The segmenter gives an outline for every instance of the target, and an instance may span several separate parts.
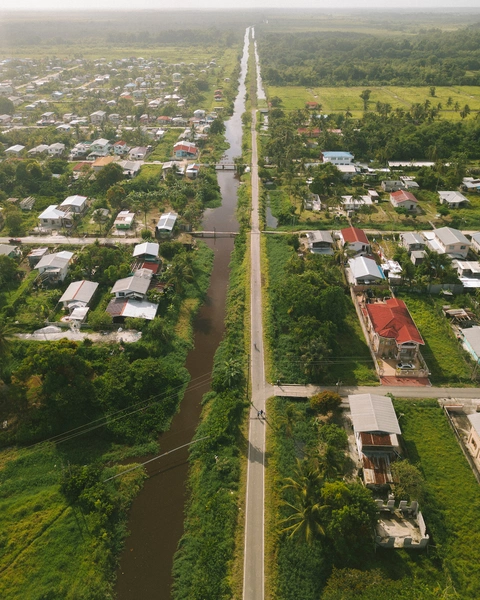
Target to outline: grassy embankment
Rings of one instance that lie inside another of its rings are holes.
[[[428,552],[383,551],[365,547],[365,552],[346,563],[333,559],[326,540],[319,538],[311,546],[301,541],[294,543],[279,533],[282,519],[288,514],[282,502],[285,479],[294,476],[296,457],[315,452],[320,445],[319,432],[322,426],[315,423],[305,401],[274,398],[269,401],[267,412],[271,426],[267,431],[267,449],[269,456],[266,495],[267,519],[266,557],[267,599],[284,600],[359,600],[401,598],[405,600],[431,600],[443,598],[472,599],[479,598],[480,580],[476,568],[480,530],[476,515],[480,494],[478,486],[446,420],[436,401],[396,401],[395,406],[401,416],[401,425],[410,461],[419,466],[426,480],[426,500],[421,508],[432,539]],[[359,571],[340,571],[329,580],[333,567],[337,569],[355,569]]]

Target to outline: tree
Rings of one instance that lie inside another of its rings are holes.
[[[165,276],[166,281],[174,287],[176,293],[181,294],[185,288],[185,284],[193,281],[194,276],[191,261],[185,252],[181,254],[178,254],[173,258],[172,263],[168,270],[166,271]]]
[[[425,481],[422,474],[418,468],[407,460],[399,460],[392,463],[391,468],[392,474],[395,482],[393,486],[393,492],[398,500],[406,500],[410,502],[415,500],[422,504],[425,497]]]
[[[223,134],[225,131],[225,126],[222,120],[217,118],[211,123],[210,128],[210,133],[215,135],[216,134]]]
[[[434,86],[430,86],[429,91],[429,93],[431,97],[435,97],[436,93],[436,87]]]
[[[19,271],[16,263],[14,259],[8,256],[4,255],[0,255],[0,285],[5,286],[13,282],[17,279],[19,275]]]
[[[310,399],[310,408],[316,413],[322,415],[326,415],[331,412],[338,412],[341,406],[342,401],[340,395],[335,392],[325,391],[314,395]]]
[[[116,163],[110,163],[101,169],[96,176],[95,183],[96,188],[101,192],[106,192],[109,188],[125,178],[124,176],[122,167]]]
[[[125,206],[126,192],[122,186],[118,184],[113,184],[108,190],[106,194],[107,199],[110,204],[112,208],[119,210]]]
[[[371,90],[367,89],[364,89],[360,94],[360,98],[362,99],[364,106],[364,110],[367,111],[368,109],[368,105],[370,98],[371,94]]]
[[[128,199],[132,201],[133,205],[138,209],[142,211],[144,215],[144,227],[147,228],[147,217],[148,211],[152,208],[153,204],[153,200],[147,193],[143,192],[134,192],[128,195]]]
[[[460,115],[462,120],[466,118],[471,112],[471,110],[468,104],[465,104],[465,105],[461,111],[460,110]]]
[[[24,234],[24,229],[22,216],[19,210],[10,210],[7,214],[5,219],[5,223],[10,235],[17,236]]]
[[[283,504],[293,512],[281,522],[283,526],[281,532],[286,534],[291,538],[303,540],[308,544],[312,544],[314,540],[325,534],[323,523],[321,492],[324,481],[323,476],[316,462],[312,460],[303,461],[297,460],[296,473],[293,478],[287,478],[283,487],[284,494],[290,492],[293,497],[292,502],[284,500]]]
[[[0,358],[5,359],[8,354],[9,354],[12,342],[14,338],[14,329],[12,325],[1,319],[0,324]]]

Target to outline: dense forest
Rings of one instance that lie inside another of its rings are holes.
[[[267,84],[278,85],[326,86],[339,85],[480,85],[480,28],[478,24],[465,29],[451,32],[432,29],[414,36],[389,36],[386,31],[379,31],[377,36],[362,33],[335,31],[308,32],[283,34],[263,32],[258,41],[261,59],[264,66],[262,73]]]

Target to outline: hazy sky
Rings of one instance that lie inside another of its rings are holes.
[[[165,0],[100,0],[28,0],[15,0],[14,2],[4,3],[0,10],[30,10],[34,11],[45,10],[103,10],[170,10],[193,9],[199,10],[206,9],[229,9],[236,10],[267,7],[265,8],[299,8],[318,9],[334,12],[343,9],[380,8],[386,10],[410,9],[431,10],[437,8],[477,8],[480,12],[480,0],[345,0],[339,5],[329,0],[277,0],[238,0],[234,3],[223,0],[183,0],[179,2],[173,2]]]

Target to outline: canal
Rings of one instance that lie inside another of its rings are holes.
[[[186,496],[186,484],[188,472],[188,451],[183,449],[148,465],[148,477],[142,490],[134,501],[130,512],[128,526],[130,534],[126,541],[117,574],[116,595],[119,600],[165,600],[171,597],[173,557],[182,534]],[[178,413],[174,416],[170,429],[159,438],[160,452],[166,452],[191,441],[199,422],[202,396],[210,389],[210,380],[214,355],[223,336],[226,298],[229,276],[229,265],[233,244],[233,238],[219,238],[205,241],[214,250],[214,261],[210,284],[206,300],[195,321],[194,348],[189,352],[186,363],[191,379]],[[222,206],[205,211],[203,226],[204,230],[239,231],[235,215],[239,182],[232,171],[217,171],[222,198]],[[225,162],[233,162],[234,158],[241,155],[242,133],[242,115],[245,111],[245,83],[248,61],[250,28],[245,33],[238,92],[232,117],[226,122],[226,139],[230,146],[224,155]],[[139,462],[149,458],[139,457]]]

